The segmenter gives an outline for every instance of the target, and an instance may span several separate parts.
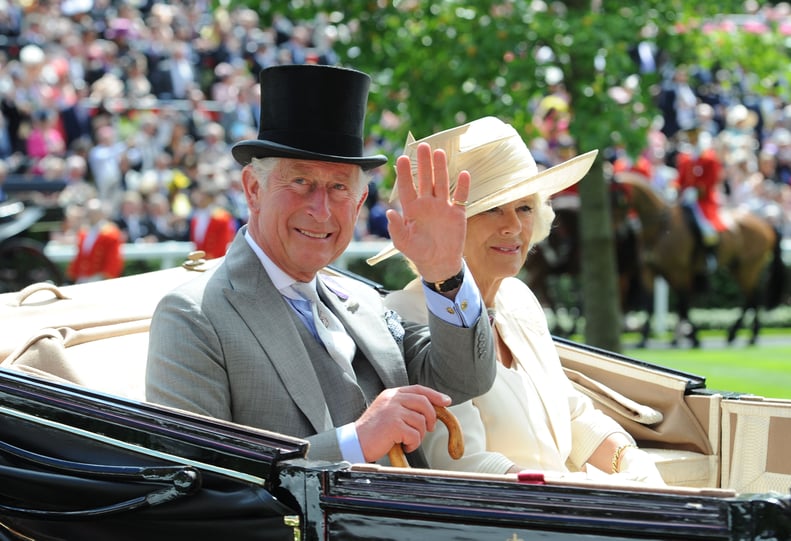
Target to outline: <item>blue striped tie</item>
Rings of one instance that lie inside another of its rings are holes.
[[[321,301],[315,288],[310,283],[296,282],[291,286],[304,300],[294,300],[295,306],[307,319],[313,323],[314,333],[324,345],[330,355],[351,377],[355,378],[352,362],[356,349],[356,345],[339,320]]]

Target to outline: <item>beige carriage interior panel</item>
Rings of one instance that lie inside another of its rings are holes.
[[[558,351],[566,373],[576,388],[591,398],[597,407],[618,421],[652,457],[666,483],[671,486],[685,487],[716,488],[720,487],[720,409],[721,395],[686,395],[687,379],[682,377],[589,352],[566,344],[558,344]]]
[[[700,419],[711,419],[710,411],[717,411],[715,403],[709,403],[709,413],[702,413],[706,404],[696,404],[697,413],[693,411],[685,396],[687,382],[684,378],[577,348],[564,344],[558,344],[558,352],[564,368],[578,372],[628,398],[632,401],[657,411],[661,413],[661,421],[651,424],[645,424],[614,409],[605,407],[603,403],[594,400],[598,407],[613,417],[627,429],[642,446],[688,451],[716,456],[716,448],[712,446],[709,436]]]
[[[709,395],[703,394],[696,395],[692,394],[685,396],[685,401],[707,435],[713,454],[720,455],[721,437],[721,409],[722,395],[718,393],[713,393]]]
[[[759,397],[743,397],[738,400],[724,400],[722,404],[722,487],[745,493],[754,493],[774,491],[786,494],[791,487],[791,462],[788,458],[788,451],[791,447],[791,400],[763,399]]]
[[[720,406],[723,398],[719,393],[709,395],[686,395],[685,400],[691,411],[703,428],[707,435],[713,452],[709,454],[675,449],[663,449],[647,448],[646,450],[653,458],[665,482],[672,486],[701,487],[715,488],[720,487],[721,462],[720,457],[721,423],[721,413]]]
[[[143,402],[145,398],[145,373],[150,323],[150,317],[134,321],[107,324],[80,329],[66,327],[42,329],[34,333],[0,363],[1,367],[24,372],[48,379],[65,381],[103,392]]]
[[[0,294],[0,362],[4,359],[26,339],[41,329],[50,328],[68,327],[76,330],[108,324],[135,321],[151,317],[158,302],[166,293],[182,283],[194,278],[202,271],[213,268],[221,259],[202,261],[192,270],[179,267],[113,279],[76,285],[58,286],[47,283],[32,284],[21,291]]]

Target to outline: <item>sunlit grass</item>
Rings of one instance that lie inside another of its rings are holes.
[[[707,333],[702,336],[715,336],[710,340],[704,340],[703,347],[698,349],[680,348],[675,349],[662,345],[641,349],[630,347],[630,343],[625,341],[624,354],[653,363],[706,377],[707,388],[714,390],[731,391],[750,393],[770,398],[780,398],[791,399],[791,335],[788,340],[773,339],[781,333],[766,331],[756,346],[748,346],[743,339],[737,340],[733,346],[727,346],[721,333]]]
[[[626,320],[628,328],[633,331],[621,334],[622,353],[641,360],[705,377],[707,388],[712,390],[750,393],[770,398],[791,399],[791,310],[791,306],[783,306],[761,314],[763,325],[756,346],[748,345],[752,313],[745,320],[745,327],[740,330],[734,343],[729,346],[726,342],[726,328],[737,318],[738,310],[728,309],[692,310],[691,317],[700,330],[699,335],[703,346],[694,350],[688,341],[680,341],[678,347],[670,347],[672,336],[670,331],[651,335],[647,348],[641,349],[634,347],[640,338],[635,330],[641,328],[645,318],[644,314],[629,314]],[[557,321],[565,329],[571,329],[576,320],[576,332],[571,336],[572,340],[583,342],[584,319],[575,319],[573,313],[559,312]],[[668,317],[665,328],[672,329],[676,323],[676,315],[671,313]],[[547,312],[549,323],[554,323],[553,313]]]

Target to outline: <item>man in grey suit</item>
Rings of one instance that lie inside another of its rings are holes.
[[[363,127],[370,78],[356,70],[316,65],[271,66],[261,72],[262,97],[261,126],[257,139],[238,142],[231,151],[242,167],[242,179],[250,214],[249,223],[239,231],[221,264],[165,296],[156,309],[151,326],[146,389],[149,401],[309,440],[309,458],[332,461],[371,462],[383,459],[394,444],[401,444],[408,453],[417,450],[426,432],[432,430],[437,419],[434,407],[467,400],[489,390],[495,374],[493,337],[480,294],[463,261],[469,173],[460,173],[455,192],[451,196],[444,152],[423,145],[418,151],[417,179],[413,179],[410,159],[402,155],[397,162],[397,185],[403,212],[389,211],[391,240],[415,265],[424,279],[431,318],[428,326],[407,322],[385,308],[377,291],[357,281],[321,271],[345,250],[352,238],[356,220],[367,195],[368,170],[387,163],[384,155],[363,157]],[[321,306],[312,314],[299,309],[306,302],[295,290],[306,284],[319,294]],[[409,455],[413,466],[426,465],[420,452]],[[337,349],[345,351],[346,361],[335,359]]]

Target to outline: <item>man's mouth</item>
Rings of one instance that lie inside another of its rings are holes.
[[[308,231],[306,230],[298,229],[298,231],[302,234],[311,238],[320,239],[325,239],[329,237],[331,233],[320,233]]]

